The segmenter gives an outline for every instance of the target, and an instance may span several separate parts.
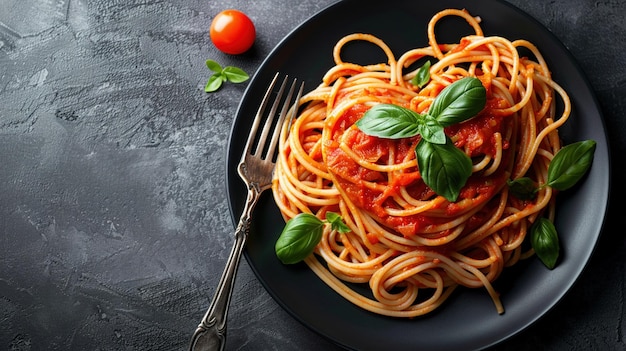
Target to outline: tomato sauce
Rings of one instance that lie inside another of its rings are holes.
[[[331,142],[326,144],[326,161],[329,171],[333,173],[340,187],[357,206],[378,217],[381,222],[405,236],[409,237],[435,224],[443,223],[477,205],[489,201],[503,185],[507,177],[503,170],[488,177],[478,174],[472,175],[462,189],[457,202],[453,203],[444,200],[439,207],[435,216],[424,213],[401,217],[388,215],[385,209],[401,209],[393,198],[403,186],[414,198],[426,201],[434,200],[437,196],[422,180],[417,166],[401,171],[389,173],[370,170],[361,166],[339,147],[340,141],[344,143],[360,158],[372,163],[387,164],[390,158],[397,164],[415,158],[415,148],[421,136],[399,139],[382,138],[366,135],[353,125],[364,114],[368,107],[363,105],[352,108],[339,118],[331,131]],[[504,107],[504,102],[491,97],[482,113],[469,120],[445,128],[446,134],[453,140],[455,145],[468,153],[471,158],[486,155],[495,156],[498,147],[493,133],[499,132],[504,135],[509,123],[505,116],[492,113],[492,109]],[[473,226],[486,219],[484,214],[477,214],[473,220]],[[503,140],[502,148],[506,149],[510,146]]]
[[[497,131],[503,134],[508,125],[509,119],[502,115],[493,113],[493,109],[498,108],[503,108],[507,106],[505,101],[495,98],[487,99],[486,108],[478,115],[473,118],[462,123],[455,124],[445,129],[447,135],[451,137],[457,147],[466,151],[470,157],[474,157],[484,155],[494,156],[496,153],[496,140],[494,135]],[[503,140],[503,149],[507,149],[509,146],[507,141]]]

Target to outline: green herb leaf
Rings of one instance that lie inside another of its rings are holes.
[[[231,66],[228,66],[224,68],[222,72],[226,77],[229,82],[236,83],[241,83],[249,79],[249,75],[246,72],[239,68]]]
[[[217,73],[221,73],[222,71],[222,66],[217,62],[213,60],[208,59],[207,61],[206,59],[206,66],[212,71]]]
[[[464,186],[472,172],[472,163],[470,158],[462,151],[453,145],[448,137],[447,141],[444,145],[426,142],[423,138],[418,144],[415,151],[421,175],[425,183],[438,194],[442,196],[451,202],[455,202],[460,193],[460,189]]]
[[[445,144],[447,139],[444,131],[444,127],[433,117],[429,115],[425,115],[422,119],[422,123],[420,123],[419,128],[419,133],[426,141],[437,144]]]
[[[208,80],[204,90],[208,93],[213,92],[217,90],[221,87],[224,82],[228,81],[232,83],[241,83],[249,79],[249,75],[241,69],[233,66],[227,66],[223,68],[219,63],[213,60],[206,60],[206,65],[211,71],[215,72]]]
[[[486,90],[479,79],[471,77],[465,77],[444,88],[434,101],[429,109],[428,114],[435,117],[443,127],[464,121],[478,114],[484,107],[486,103]]]
[[[363,117],[356,122],[356,126],[362,131],[368,135],[393,139],[405,138],[418,135],[420,127],[420,115],[409,109],[400,106],[389,104],[378,104],[369,109],[363,116]]]
[[[409,109],[395,105],[383,104],[376,105],[366,112],[363,117],[356,122],[356,126],[368,135],[395,139],[409,137],[420,134],[422,137],[415,150],[419,168],[424,182],[438,194],[453,202],[457,199],[461,189],[465,184],[472,172],[472,161],[464,152],[454,146],[444,132],[444,127],[450,125],[461,122],[474,116],[482,110],[486,103],[486,90],[477,78],[466,77],[455,82],[443,89],[433,102],[427,114],[423,115]]]
[[[351,230],[343,221],[340,215],[336,213],[332,212],[327,212],[326,215],[326,220],[331,224],[331,228],[336,231],[340,233],[346,233],[351,231]]]
[[[204,89],[207,93],[216,91],[220,88],[225,80],[225,77],[220,73],[216,73],[211,76],[207,82]]]
[[[533,200],[536,196],[537,186],[533,180],[527,177],[524,177],[513,180],[507,180],[507,185],[508,183],[510,193],[517,198],[521,200]]]
[[[280,261],[284,264],[294,264],[303,260],[311,254],[321,239],[323,230],[324,222],[312,214],[304,213],[300,213],[287,222],[275,245],[275,252]]]
[[[559,254],[560,248],[559,241],[556,229],[553,223],[549,220],[542,217],[537,220],[531,227],[531,245],[537,255],[547,268],[552,269],[555,267]]]
[[[425,64],[420,67],[411,81],[412,84],[421,88],[425,85],[430,81],[430,71],[431,63],[429,59]]]
[[[548,180],[547,184],[553,188],[559,190],[565,190],[576,184],[585,174],[591,165],[596,147],[596,142],[592,140],[587,140],[574,143],[566,146],[559,150],[550,163],[548,170]]]

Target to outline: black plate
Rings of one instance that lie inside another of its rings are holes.
[[[383,7],[378,0],[345,0],[330,6],[312,17],[289,34],[270,54],[251,81],[242,100],[233,126],[228,148],[227,181],[232,217],[238,221],[245,199],[245,187],[237,175],[236,168],[251,121],[268,83],[277,71],[305,80],[309,91],[317,86],[326,70],[332,66],[332,47],[342,36],[355,32],[372,33],[385,41],[398,56],[409,48],[427,46],[426,25],[435,13],[445,8],[467,8],[473,15],[481,17],[485,35],[500,35],[510,39],[525,38],[536,44],[545,56],[557,82],[567,89],[573,101],[573,115],[560,133],[566,143],[593,138],[597,143],[594,164],[585,180],[575,188],[560,195],[556,224],[562,243],[562,260],[554,270],[546,270],[536,258],[505,271],[496,284],[506,311],[504,315],[498,315],[485,289],[459,289],[440,309],[429,315],[411,320],[390,318],[372,314],[349,303],[325,285],[305,265],[285,266],[274,255],[274,243],[282,228],[283,222],[269,192],[264,195],[256,209],[246,257],[257,277],[276,301],[302,323],[338,344],[348,349],[405,349],[412,348],[445,350],[480,349],[497,343],[524,329],[552,308],[571,287],[586,265],[601,232],[608,203],[609,183],[609,153],[602,116],[590,86],[569,52],[545,27],[518,9],[506,3],[494,1],[442,0],[417,3],[413,0],[387,0]],[[381,54],[370,46],[356,46],[343,58],[376,63],[385,61]],[[458,41],[459,37],[470,33],[469,27],[461,21],[445,23],[446,32],[440,36],[441,41]]]

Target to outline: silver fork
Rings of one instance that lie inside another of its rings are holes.
[[[260,105],[252,125],[238,168],[238,173],[246,184],[248,190],[246,203],[235,232],[235,241],[211,304],[192,337],[190,351],[209,351],[223,350],[226,342],[226,325],[228,308],[233,289],[235,279],[242,253],[248,238],[252,212],[262,192],[271,187],[272,175],[275,164],[273,159],[281,128],[289,109],[297,81],[294,78],[279,114],[271,138],[267,139],[271,129],[289,77],[284,78],[261,131],[257,138],[257,133],[279,75],[276,74],[269,86]],[[296,105],[301,98],[304,84],[302,82],[295,101]],[[297,110],[297,106],[293,110],[294,115]]]

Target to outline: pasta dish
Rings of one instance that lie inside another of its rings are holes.
[[[297,117],[283,126],[272,188],[274,199],[286,221],[306,212],[324,220],[329,212],[337,213],[349,229],[343,232],[326,225],[313,253],[303,260],[326,284],[349,301],[371,312],[394,317],[414,317],[426,314],[441,306],[457,287],[485,288],[500,314],[504,308],[492,284],[507,267],[533,255],[535,251],[525,243],[531,226],[541,217],[553,221],[556,190],[547,186],[548,166],[562,146],[557,130],[570,116],[570,102],[567,94],[551,77],[550,70],[538,49],[531,42],[484,35],[478,18],[464,10],[446,9],[434,15],[427,26],[429,44],[405,52],[397,58],[382,39],[363,33],[350,34],[338,41],[332,54],[335,64],[323,77],[320,84],[301,98]],[[472,117],[457,123],[443,124],[443,142],[454,146],[469,161],[466,175],[450,196],[441,192],[428,180],[456,176],[457,169],[438,157],[436,146],[425,162],[418,158],[430,126],[427,119],[419,133],[394,138],[374,135],[358,125],[368,111],[376,107],[393,106],[411,111],[417,116],[434,116],[433,106],[444,89],[465,78],[473,78],[484,91],[484,103]],[[341,53],[346,45],[355,41],[371,43],[385,54],[387,62],[365,65],[342,61]],[[439,42],[434,30],[446,15],[463,18],[474,32],[454,43]],[[513,196],[508,182],[520,178],[530,179],[538,187],[535,196],[528,198]]]

